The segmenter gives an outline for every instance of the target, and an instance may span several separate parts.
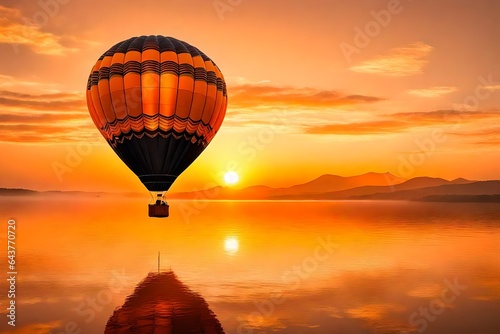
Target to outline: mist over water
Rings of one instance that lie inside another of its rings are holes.
[[[157,271],[157,253],[161,254],[161,271],[174,271],[180,281],[206,301],[227,333],[422,333],[495,334],[500,332],[500,206],[496,204],[345,201],[331,202],[212,202],[170,201],[171,217],[167,219],[147,218],[147,199],[128,198],[42,197],[1,198],[0,209],[6,219],[15,218],[18,226],[18,321],[16,329],[29,333],[70,333],[80,329],[82,333],[102,333],[115,308],[120,307],[148,273]],[[8,333],[6,323],[2,321],[0,333]],[[6,291],[6,283],[1,282],[0,290]]]

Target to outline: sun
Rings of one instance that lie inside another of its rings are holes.
[[[233,171],[229,171],[224,174],[224,179],[225,183],[229,185],[233,185],[237,183],[239,181],[239,177],[237,173]]]
[[[224,242],[224,247],[227,253],[232,254],[230,255],[237,253],[239,249],[239,243],[238,238],[234,237],[227,237]]]

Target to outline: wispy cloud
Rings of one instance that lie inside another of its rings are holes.
[[[491,85],[483,86],[480,88],[487,90],[493,91],[498,90],[500,90],[500,84],[496,84],[498,85]]]
[[[377,74],[396,77],[408,76],[422,73],[423,68],[428,62],[428,57],[433,48],[434,47],[421,42],[417,42],[405,47],[393,48],[387,54],[378,56],[373,59],[367,60],[359,64],[348,68],[352,71],[363,73]]]
[[[50,321],[52,322],[40,323],[30,324],[22,326],[21,326],[15,330],[7,330],[1,333],[8,334],[42,334],[50,332],[55,329],[59,327],[63,324],[62,321]]]
[[[33,24],[27,19],[23,17],[21,12],[19,9],[0,6],[0,43],[7,44],[11,44],[15,46],[20,45],[28,46],[34,52],[39,54],[54,55],[64,55],[76,51],[76,49],[67,47],[61,44],[61,37],[46,31],[42,31],[41,27]]]
[[[225,77],[225,79],[226,83],[230,86],[235,86],[252,85],[256,85],[269,84],[272,82],[269,80],[264,79],[255,81],[256,80],[251,80],[247,78],[239,76],[233,76],[231,77]]]
[[[86,104],[83,94],[79,93],[56,93],[36,95],[7,91],[0,91],[0,107],[13,107],[43,111],[57,111],[68,110],[72,111],[79,110],[85,110]]]
[[[246,84],[229,87],[232,108],[240,108],[259,107],[283,105],[290,107],[315,108],[325,108],[377,102],[384,99],[377,97],[353,94],[352,95],[346,94],[333,90],[322,90],[311,88],[306,88],[275,86],[265,83],[260,84]]]
[[[428,98],[432,98],[437,97],[457,91],[457,87],[449,86],[438,86],[436,87],[429,88],[423,89],[417,89],[409,90],[408,93],[409,94],[421,97]]]
[[[93,140],[99,137],[97,130],[95,130],[86,108],[85,99],[81,93],[62,92],[43,94],[31,94],[8,91],[0,91],[0,141],[5,142],[42,143],[87,140]]]
[[[489,147],[500,147],[500,140],[496,140],[494,141],[478,141],[474,143],[475,145]]]
[[[451,122],[457,122],[461,121],[466,122],[475,122],[486,119],[496,119],[500,118],[500,111],[495,110],[487,111],[470,111],[448,110],[435,110],[437,111],[419,112],[413,112],[397,113],[385,115],[387,117],[392,117],[398,119],[404,119],[415,123],[431,125],[438,124],[448,124]]]
[[[367,135],[390,134],[408,131],[415,128],[434,126],[443,126],[443,127],[460,125],[466,128],[465,124],[470,124],[477,125],[478,121],[485,120],[498,122],[500,119],[500,111],[486,111],[482,112],[447,110],[437,110],[439,111],[421,112],[399,113],[384,115],[379,118],[365,121],[357,122],[340,123],[311,126],[305,127],[304,132],[310,134],[359,135]]]
[[[26,124],[22,125],[16,124],[6,124],[0,123],[0,142],[23,143],[59,143],[85,141],[97,141],[101,140],[100,135],[97,131],[91,124],[84,126],[73,126],[63,123],[59,123],[51,125],[43,124]]]
[[[448,134],[462,138],[463,138],[473,145],[487,147],[500,147],[500,127],[495,126],[493,127],[486,127],[478,130],[472,131],[468,131],[454,132]]]
[[[305,133],[312,134],[324,134],[347,135],[356,135],[379,134],[385,134],[397,132],[400,132],[411,127],[411,124],[407,122],[394,120],[373,120],[371,121],[362,122],[344,123],[330,124],[308,127],[305,129]]]
[[[302,133],[303,126],[311,126],[324,124],[335,119],[340,120],[357,115],[362,109],[385,99],[380,97],[357,94],[348,94],[334,90],[325,90],[287,86],[280,86],[274,85],[267,81],[250,82],[241,78],[235,81],[242,83],[229,86],[230,103],[224,124],[226,128],[259,127],[271,125],[280,129],[276,130],[291,133]]]
[[[35,92],[38,93],[47,93],[60,92],[56,89],[60,84],[42,82],[30,80],[25,80],[12,77],[12,76],[0,74],[0,90],[21,91],[25,93]]]
[[[60,122],[75,121],[86,122],[89,117],[89,113],[52,113],[30,114],[0,114],[0,125],[11,124],[25,125],[28,124],[36,124],[49,123]]]

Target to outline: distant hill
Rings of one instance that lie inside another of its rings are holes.
[[[290,199],[288,198],[302,199],[306,196],[349,189],[361,186],[377,186],[381,187],[391,185],[396,185],[405,182],[406,180],[395,176],[390,173],[367,173],[362,175],[347,177],[325,174],[309,182],[285,188],[272,188],[265,186],[254,186],[242,189],[237,189],[221,187],[216,187],[198,192],[187,192],[170,194],[168,198],[183,199],[189,199],[201,196],[210,199],[245,199],[249,200],[268,199]]]
[[[17,188],[0,188],[0,196],[26,196],[35,195],[39,194],[39,192],[32,190]]]
[[[395,176],[390,173],[367,173],[361,175],[348,177],[326,174],[319,177],[309,182],[285,188],[276,189],[272,191],[272,196],[297,195],[314,194],[344,190],[362,186],[384,186],[400,184],[407,180]]]
[[[119,196],[134,197],[141,195],[137,193],[118,193],[96,192],[74,191],[61,191],[57,190],[51,191],[37,191],[28,189],[18,188],[0,188],[0,196],[62,196],[84,196],[91,197],[112,196],[121,195]]]
[[[409,190],[404,190],[385,193],[381,193],[352,197],[354,199],[366,199],[389,200],[420,200],[427,197],[432,196],[466,195],[468,196],[472,195],[476,196],[481,195],[500,195],[500,181],[480,181],[476,182],[463,184],[450,184],[433,187],[428,187]]]
[[[421,177],[416,177],[405,182],[391,186],[368,186],[358,187],[341,191],[329,192],[315,194],[299,195],[277,196],[273,199],[280,199],[297,200],[301,199],[320,200],[335,200],[348,199],[363,196],[385,193],[393,193],[399,191],[415,189],[452,184],[464,184],[474,182],[462,178],[449,181],[441,178]]]
[[[435,195],[431,196],[427,196],[418,200],[424,202],[464,202],[487,203],[500,203],[500,195]]]

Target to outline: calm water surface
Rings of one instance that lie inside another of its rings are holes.
[[[149,273],[157,270],[158,252],[162,271],[172,270],[185,285],[205,299],[227,333],[413,333],[500,334],[500,204],[461,204],[385,202],[208,202],[172,201],[170,219],[152,219],[147,217],[147,204],[143,199],[66,197],[0,198],[0,210],[5,231],[8,218],[15,218],[17,225],[18,294],[17,325],[14,331],[6,325],[5,314],[0,324],[0,333],[77,333],[102,334],[109,318]],[[7,300],[7,284],[2,280],[0,286],[2,306]],[[6,259],[6,247],[2,246],[1,259]],[[2,244],[6,245],[6,233],[2,232]]]

